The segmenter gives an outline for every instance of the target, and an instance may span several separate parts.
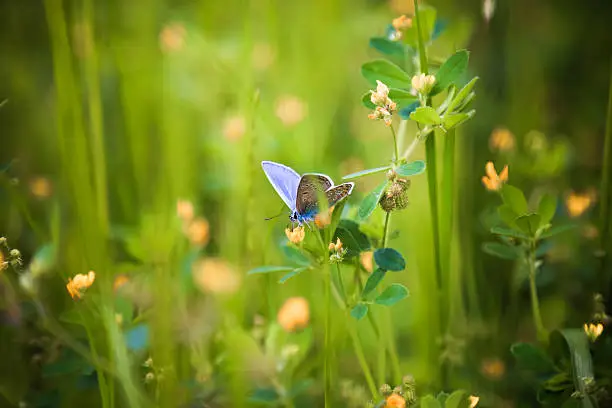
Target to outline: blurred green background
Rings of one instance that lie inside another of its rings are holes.
[[[289,296],[305,296],[310,304],[316,351],[323,336],[323,310],[319,277],[305,274],[280,286],[274,278],[246,277],[248,268],[283,262],[277,245],[284,240],[285,217],[265,222],[283,207],[260,168],[261,159],[285,163],[300,172],[324,172],[337,181],[347,173],[388,163],[393,144],[384,126],[369,120],[359,98],[370,88],[360,74],[361,64],[377,56],[367,43],[398,15],[413,13],[412,1],[184,1],[0,0],[0,102],[0,162],[3,167],[0,194],[0,234],[23,254],[25,268],[40,249],[52,243],[57,258],[36,294],[55,316],[74,306],[63,288],[69,277],[95,269],[100,286],[109,289],[118,273],[134,274],[134,279],[151,280],[153,315],[151,343],[161,364],[181,361],[185,378],[193,374],[193,366],[214,365],[215,346],[193,361],[193,349],[183,347],[172,328],[180,310],[191,310],[193,321],[214,320],[205,330],[207,340],[228,327],[252,328],[255,315],[274,321],[278,309]],[[599,188],[610,69],[612,3],[602,0],[579,3],[562,0],[496,2],[490,19],[484,18],[482,1],[432,1],[445,28],[430,53],[444,57],[456,49],[470,49],[470,75],[478,75],[476,115],[457,135],[457,211],[452,253],[454,287],[444,302],[435,297],[426,177],[412,178],[409,208],[393,217],[392,229],[400,231],[391,242],[409,261],[405,272],[392,276],[411,290],[411,297],[391,310],[403,373],[412,373],[424,391],[437,389],[440,358],[452,367],[448,386],[465,388],[482,396],[482,406],[534,406],[532,391],[517,379],[508,350],[513,341],[534,339],[527,286],[510,262],[501,262],[481,252],[499,198],[485,191],[480,182],[487,160],[510,167],[510,182],[529,191],[550,191],[562,198],[556,216],[569,218],[563,197]],[[592,292],[610,293],[598,280],[597,242],[581,231],[554,242],[538,280],[547,327],[580,326],[590,317]],[[32,342],[45,331],[28,301],[20,301],[20,324],[3,326],[1,354],[6,363],[1,375],[7,407],[35,393],[60,389],[64,406],[70,406],[90,391],[98,405],[96,386],[66,390],[58,377],[48,378],[32,367]],[[177,282],[190,281],[182,265],[190,255],[224,259],[238,278],[239,289],[223,296],[205,296],[200,309],[174,292]],[[176,202],[182,199],[194,202],[196,214],[209,223],[205,248],[194,253],[176,221]],[[341,323],[335,336],[338,377],[363,382]],[[510,153],[491,150],[489,137],[496,128],[506,128],[514,135],[515,147]],[[446,339],[440,339],[430,317],[446,306],[453,317]],[[378,181],[360,178],[348,205],[353,207]],[[378,347],[366,325],[360,328],[368,359],[374,362]],[[598,205],[595,201],[578,220],[587,229]],[[95,334],[100,351],[111,347],[113,336]],[[172,406],[178,388],[162,393],[162,406]],[[317,378],[317,360],[301,376]],[[13,276],[3,284],[5,295],[19,280]],[[1,306],[7,316],[13,306],[7,294]],[[235,395],[244,377],[230,383]],[[241,400],[209,406],[241,406]],[[381,223],[382,213],[375,212],[372,223]],[[314,400],[321,395],[313,386]]]

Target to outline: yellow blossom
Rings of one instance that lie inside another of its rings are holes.
[[[385,408],[405,408],[406,406],[406,402],[404,398],[398,394],[397,393],[393,393],[386,398]]]
[[[200,247],[204,246],[208,243],[209,235],[209,229],[210,229],[208,221],[202,217],[198,217],[193,220],[187,227],[187,231],[186,231],[188,238],[193,246]]]
[[[477,396],[470,396],[469,399],[470,404],[470,408],[473,408],[477,406],[480,398]]]
[[[114,281],[113,284],[113,290],[115,291],[119,290],[122,286],[129,282],[129,278],[125,275],[121,274],[116,276]]]
[[[78,274],[68,281],[66,287],[69,293],[73,299],[80,299],[84,291],[92,285],[95,279],[95,271],[89,271],[87,275],[83,274]]]
[[[395,30],[401,30],[412,27],[412,19],[406,16],[406,15],[402,15],[392,20],[392,26],[393,26]]]
[[[279,98],[276,103],[275,114],[287,128],[295,125],[302,121],[306,117],[308,109],[306,104],[299,98],[291,95],[287,95]]]
[[[392,113],[387,109],[385,107],[377,106],[374,111],[368,115],[368,118],[372,120],[383,120],[385,123],[385,125],[390,126],[392,122]]]
[[[435,76],[431,75],[427,75],[423,73],[421,73],[412,77],[411,84],[414,91],[421,94],[425,95],[429,93],[434,85],[436,80]]]
[[[583,214],[586,210],[590,208],[594,200],[594,193],[590,192],[580,194],[578,193],[572,192],[567,195],[565,202],[570,217],[578,217]]]
[[[368,251],[360,253],[360,262],[361,264],[367,272],[371,273],[373,270],[373,251]]]
[[[285,228],[285,233],[290,242],[294,244],[298,244],[302,242],[304,240],[305,236],[305,231],[304,227],[299,226],[292,229],[287,228],[286,230]]]
[[[515,138],[513,134],[508,129],[504,128],[496,128],[491,134],[489,140],[489,146],[492,151],[498,151],[505,152],[513,150],[515,145]]]
[[[40,199],[48,198],[51,194],[52,190],[51,183],[48,178],[42,177],[36,177],[29,181],[30,192],[37,198]]]
[[[183,23],[174,22],[165,26],[160,33],[159,39],[161,48],[163,52],[175,52],[181,50],[184,46],[186,35],[187,33]]]
[[[203,291],[219,294],[233,294],[238,290],[241,282],[240,276],[226,261],[219,258],[207,258],[198,260],[193,264],[192,271],[193,278],[195,285]]]
[[[338,252],[342,251],[343,245],[340,239],[338,238],[337,237],[336,243],[331,242],[328,247],[329,251],[334,251]]]
[[[506,165],[498,176],[493,163],[489,161],[485,166],[485,170],[486,176],[482,176],[482,182],[487,190],[492,191],[499,191],[504,183],[508,181],[508,166]]]
[[[593,342],[602,334],[604,327],[602,323],[594,324],[592,323],[587,325],[585,322],[584,327],[584,329],[585,333],[589,339]]]
[[[308,325],[310,314],[308,301],[302,297],[293,297],[288,299],[287,299],[279,311],[277,317],[278,322],[283,329],[288,332],[293,332],[304,328]]]
[[[187,200],[179,199],[177,202],[176,209],[177,215],[183,222],[188,223],[192,221],[194,217],[194,207],[191,201]]]
[[[505,365],[503,361],[498,358],[488,359],[483,361],[481,365],[481,372],[488,378],[494,380],[498,380],[502,378],[505,373]]]
[[[230,141],[236,141],[240,139],[246,132],[246,122],[244,117],[239,115],[235,115],[226,119],[223,128],[223,133],[224,137]]]

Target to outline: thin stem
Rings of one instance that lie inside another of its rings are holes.
[[[609,278],[606,274],[606,264],[609,257],[609,243],[611,233],[610,228],[610,178],[612,170],[612,60],[611,58],[609,93],[607,112],[603,159],[601,185],[600,189],[601,193],[600,214],[600,242],[601,248],[604,252],[604,256],[601,263],[601,282],[607,289],[609,285]]]
[[[532,309],[532,313],[536,330],[538,341],[545,343],[547,338],[547,332],[543,324],[540,310],[536,284],[536,274],[537,270],[536,265],[535,246],[535,242],[531,242],[529,250],[528,259],[530,290]]]
[[[324,281],[325,287],[325,307],[326,311],[325,320],[325,336],[324,359],[324,383],[325,381],[324,392],[325,408],[331,408],[331,357],[330,358],[331,351],[331,297],[330,293],[331,287],[331,275],[329,267],[328,265],[324,271],[325,277]]]
[[[420,65],[420,69],[421,73],[428,74],[428,64],[425,44],[424,43],[420,18],[419,11],[419,7],[418,0],[413,0],[414,6],[415,18],[414,18],[417,30],[418,40],[418,48]]]
[[[368,387],[374,399],[379,399],[378,390],[371,372],[366,360],[361,343],[357,334],[354,324],[351,320],[350,316],[347,315],[348,321],[349,331],[353,342],[353,346],[356,354],[363,373],[365,377]]]
[[[397,136],[394,128],[393,125],[390,125],[389,127],[393,136],[394,144],[394,150],[395,154],[394,158],[394,162],[397,162],[399,159],[399,151],[397,139]]]
[[[382,243],[381,247],[385,249],[387,242],[390,223],[390,218],[391,212],[386,212],[385,219],[383,234]]]

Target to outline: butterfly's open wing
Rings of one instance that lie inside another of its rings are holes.
[[[353,181],[348,183],[344,183],[333,187],[329,189],[325,192],[328,202],[329,207],[333,206],[346,197],[351,194],[354,186]]]
[[[262,167],[268,179],[276,191],[285,203],[292,211],[295,209],[297,192],[300,181],[300,175],[292,169],[284,165],[269,161],[262,161]]]
[[[323,194],[333,186],[333,182],[328,176],[321,174],[306,174],[301,177],[297,190],[296,207],[297,212],[302,215],[315,213],[318,207],[317,203],[319,194]]]

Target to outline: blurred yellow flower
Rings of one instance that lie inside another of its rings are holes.
[[[395,30],[401,30],[412,27],[412,18],[407,17],[405,14],[402,15],[392,20],[392,26],[393,26]]]
[[[493,163],[489,161],[485,166],[485,170],[486,176],[482,176],[482,182],[487,190],[492,191],[496,191],[500,190],[502,186],[508,179],[508,166],[506,165],[498,176]]]
[[[398,394],[397,393],[393,393],[386,398],[385,408],[405,408],[406,406],[406,402],[404,398]]]
[[[286,95],[278,98],[276,102],[275,114],[287,128],[295,125],[302,121],[306,117],[308,109],[307,105],[300,98],[290,95]]]
[[[480,398],[477,396],[470,396],[469,399],[470,404],[470,408],[473,408],[477,406]]]
[[[35,177],[31,179],[29,183],[29,187],[31,192],[36,198],[41,199],[47,198],[52,194],[52,189],[51,182],[47,178],[38,176],[40,177]]]
[[[327,209],[329,210],[325,213],[315,215],[314,221],[315,225],[320,229],[324,228],[330,224],[334,208],[333,206]]]
[[[292,332],[303,329],[308,325],[310,314],[308,301],[302,297],[293,297],[288,299],[287,299],[279,311],[277,317],[278,322],[283,329],[288,332]]]
[[[505,365],[503,361],[498,358],[493,358],[491,359],[487,359],[482,362],[481,367],[481,371],[485,377],[494,380],[498,380],[504,376],[505,372]]]
[[[217,294],[233,294],[239,289],[241,281],[240,275],[224,260],[219,258],[208,258],[198,260],[193,264],[192,273],[194,282],[199,289],[205,292],[209,292]]]
[[[367,251],[360,253],[360,262],[361,264],[367,272],[371,273],[373,270],[373,251]]]
[[[244,117],[240,115],[236,115],[230,117],[226,119],[223,128],[223,134],[226,139],[233,142],[239,140],[246,132],[246,122]]]
[[[505,152],[513,150],[515,146],[515,138],[513,134],[508,129],[500,127],[493,130],[490,136],[489,140],[489,144],[490,150],[494,151],[498,151]]]
[[[572,191],[566,197],[565,203],[567,208],[568,214],[572,217],[578,217],[583,214],[586,210],[590,208],[595,198],[595,195],[592,191],[579,194]]]
[[[343,246],[343,245],[340,239],[338,238],[337,237],[336,243],[331,242],[328,247],[329,251],[334,251],[338,252],[342,250]]]
[[[187,227],[187,236],[192,245],[197,247],[201,247],[205,246],[208,242],[209,238],[209,233],[210,227],[208,222],[205,218],[201,217],[196,217]]]
[[[304,227],[299,226],[292,229],[287,228],[286,230],[285,228],[285,233],[290,242],[294,243],[292,244],[297,244],[301,243],[304,239],[305,235],[305,231]]]
[[[435,75],[428,75],[421,73],[412,77],[411,82],[412,87],[415,92],[425,95],[429,93],[433,87],[436,81]]]
[[[125,275],[121,274],[116,276],[114,281],[113,284],[113,290],[116,291],[120,289],[121,287],[129,282],[129,278]]]
[[[68,281],[66,287],[69,293],[73,299],[80,299],[86,289],[90,287],[93,283],[95,279],[95,271],[89,271],[87,275],[83,274],[78,274]]]
[[[193,220],[194,216],[194,207],[192,202],[188,200],[178,199],[176,207],[177,216],[185,223],[189,223]]]
[[[159,37],[160,47],[162,51],[167,53],[172,52],[180,51],[184,46],[187,32],[183,24],[178,22],[174,22],[168,24],[164,27],[160,33]]]
[[[588,324],[588,326],[585,322],[584,327],[584,329],[585,333],[592,343],[593,342],[602,334],[604,328],[603,324],[600,323],[596,324]]]

